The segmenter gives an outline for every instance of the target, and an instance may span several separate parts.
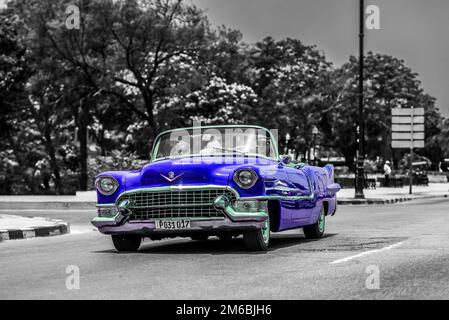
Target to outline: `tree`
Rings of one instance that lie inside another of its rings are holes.
[[[27,100],[27,107],[42,135],[49,135],[53,142],[42,141],[47,147],[54,178],[58,181],[57,167],[64,157],[58,158],[59,153],[66,154],[58,136],[59,124],[71,123],[72,137],[77,134],[79,145],[70,145],[69,150],[77,150],[79,187],[82,191],[88,188],[87,174],[88,132],[93,132],[103,155],[118,148],[126,148],[131,153],[137,152],[141,157],[148,157],[149,150],[156,133],[167,127],[190,124],[192,116],[175,117],[171,115],[186,106],[179,102],[193,103],[192,92],[204,95],[205,99],[212,98],[210,89],[213,79],[223,79],[223,86],[240,86],[232,81],[239,73],[239,65],[243,58],[240,48],[241,33],[223,27],[213,31],[203,12],[196,7],[179,0],[116,1],[84,0],[79,2],[81,17],[79,29],[66,29],[66,8],[74,3],[68,0],[60,1],[17,0],[8,4],[7,16],[19,19],[22,24],[20,31],[21,38],[26,40],[35,75],[32,80],[28,91],[32,93],[31,105]],[[198,112],[209,112],[204,108],[198,108]],[[233,98],[236,106],[239,102]]]
[[[409,68],[405,66],[404,61],[391,56],[369,52],[365,59],[366,68],[364,81],[365,85],[365,148],[368,158],[374,158],[380,156],[385,159],[393,159],[397,163],[403,152],[393,152],[391,145],[391,108],[397,108],[424,107],[426,111],[426,142],[429,143],[438,130],[439,112],[435,105],[435,99],[424,93],[417,75]],[[356,146],[355,135],[358,122],[358,100],[357,96],[358,84],[358,59],[352,56],[348,62],[333,72],[330,91],[333,102],[326,112],[325,124],[331,130],[323,130],[326,134],[326,140],[334,142],[333,146],[344,154],[348,167],[353,168]]]
[[[30,103],[28,109],[40,134],[42,145],[45,146],[46,151],[49,161],[55,184],[55,190],[57,194],[64,194],[63,186],[61,180],[60,165],[57,158],[57,142],[55,141],[59,132],[61,123],[60,110],[63,94],[63,87],[56,86],[44,76],[40,75],[36,75],[30,80],[32,88],[30,95]]]
[[[205,87],[200,90],[195,91],[191,93],[186,97],[185,110],[192,120],[208,124],[245,124],[255,116],[251,114],[255,108],[257,101],[257,97],[252,88],[237,83],[227,84],[223,78],[213,77]]]
[[[12,121],[18,116],[16,112],[20,102],[26,99],[26,95],[23,95],[25,84],[31,72],[27,66],[26,48],[19,38],[17,28],[17,22],[12,19],[5,16],[0,16],[0,111],[1,115],[0,120],[0,125],[2,129],[0,133],[1,137],[9,136],[13,133],[15,129]]]
[[[24,180],[32,181],[31,169],[31,165],[30,161],[37,152],[37,148],[28,148],[35,147],[33,132],[28,129],[30,124],[30,117],[24,112],[23,103],[28,101],[24,92],[25,84],[31,73],[31,70],[27,66],[26,48],[20,39],[18,29],[20,27],[18,21],[4,15],[0,15],[0,128],[1,126],[0,135],[0,193],[9,193],[14,192],[17,183],[23,185]],[[28,186],[33,189],[35,185],[29,182]],[[26,192],[30,190],[19,190]]]
[[[277,41],[271,38],[265,38],[262,42],[256,43],[250,54],[250,65],[247,76],[259,99],[259,107],[257,111],[258,119],[264,125],[270,128],[279,128],[279,133],[281,146],[286,144],[285,137],[287,133],[293,138],[289,144],[289,148],[294,149],[298,157],[301,153],[305,159],[311,146],[312,127],[321,121],[321,112],[325,107],[325,89],[329,82],[329,72],[331,65],[319,51],[313,46],[307,46],[295,39],[288,39]]]
[[[157,112],[156,107],[160,99],[164,97],[165,80],[164,73],[170,67],[169,60],[182,55],[195,55],[208,36],[208,22],[202,12],[193,5],[184,5],[181,0],[148,0],[146,1],[85,1],[82,8],[83,16],[79,33],[59,27],[64,22],[59,19],[52,28],[46,27],[46,35],[60,57],[83,72],[90,86],[106,94],[117,96],[126,108],[140,119],[148,122],[149,130],[147,140],[150,144],[158,130],[159,125],[155,117]],[[123,85],[129,88],[134,90],[124,90]]]

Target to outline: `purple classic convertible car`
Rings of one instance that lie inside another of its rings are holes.
[[[98,201],[98,216],[91,222],[104,234],[111,235],[114,246],[119,251],[137,251],[143,238],[158,240],[165,238],[188,237],[194,240],[205,240],[214,235],[225,241],[243,235],[246,246],[251,250],[268,250],[270,242],[270,233],[302,228],[306,237],[314,239],[321,238],[324,234],[326,217],[336,213],[336,194],[341,188],[334,181],[333,167],[327,164],[323,169],[292,161],[289,156],[279,156],[275,137],[270,130],[254,126],[214,126],[172,130],[161,134],[156,138],[151,155],[151,162],[139,170],[133,171],[107,172],[97,175],[96,182]]]

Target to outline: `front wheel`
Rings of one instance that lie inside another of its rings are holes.
[[[325,229],[325,214],[324,209],[322,206],[320,213],[319,219],[318,220],[315,224],[308,226],[304,227],[303,230],[306,238],[309,239],[318,239],[323,237]]]
[[[245,245],[249,250],[256,251],[264,251],[268,250],[270,242],[270,221],[268,217],[261,229],[248,231],[249,232],[244,233],[244,239]]]
[[[112,235],[112,239],[114,246],[118,252],[135,252],[139,249],[142,239],[140,236],[128,235]]]

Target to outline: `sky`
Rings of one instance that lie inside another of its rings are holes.
[[[230,28],[240,29],[246,42],[254,43],[269,35],[278,39],[289,37],[300,39],[303,43],[316,46],[325,53],[328,59],[338,66],[347,61],[351,54],[358,55],[358,12],[359,1],[355,0],[189,0],[199,7],[207,10],[207,15],[213,25],[223,24]],[[437,105],[445,116],[449,118],[449,0],[366,0],[366,5],[377,5],[380,9],[380,30],[366,30],[366,49],[378,53],[389,54],[404,60],[406,65],[418,74],[425,92],[437,98]]]

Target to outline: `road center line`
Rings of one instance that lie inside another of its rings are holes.
[[[402,245],[405,242],[398,242],[398,243],[379,249],[371,250],[355,255],[340,259],[334,261],[329,264],[338,264],[347,262],[354,259],[378,253],[388,251],[392,249],[396,248]]]

